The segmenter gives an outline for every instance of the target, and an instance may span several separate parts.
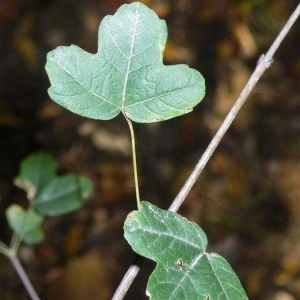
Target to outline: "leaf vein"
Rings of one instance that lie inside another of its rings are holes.
[[[134,25],[133,35],[132,37],[130,50],[130,54],[128,60],[127,68],[124,81],[124,85],[122,97],[122,110],[124,111],[125,102],[125,98],[127,86],[128,82],[129,72],[131,65],[132,55],[135,42],[137,26],[137,22],[135,22]],[[137,9],[135,12],[135,15],[137,15]]]
[[[121,49],[118,45],[112,33],[111,32],[109,27],[107,26],[106,25],[107,29],[107,30],[114,44],[120,53],[128,60],[129,60],[129,58]]]
[[[198,250],[203,251],[203,249],[198,245],[189,241],[189,240],[182,238],[176,235],[170,234],[172,233],[161,232],[151,229],[143,229],[143,231],[149,233],[149,234],[160,235],[167,237],[170,237],[174,239],[189,245],[193,247]]]
[[[89,89],[85,86],[72,74],[61,64],[57,62],[52,59],[51,59],[54,63],[58,64],[58,66],[68,74],[83,88],[88,92],[92,94],[101,100],[110,104],[118,108],[121,108],[112,102],[102,97],[91,90]],[[75,97],[79,95],[77,95],[72,96]]]
[[[183,88],[181,88],[162,94],[149,98],[143,100],[126,106],[127,108],[136,106],[137,105],[145,104],[147,102],[152,101],[159,98],[171,95],[175,93],[183,91],[199,84],[194,84]]]

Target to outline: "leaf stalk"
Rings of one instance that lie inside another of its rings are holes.
[[[176,212],[180,207],[186,198],[189,192],[197,180],[212,155],[230,126],[256,84],[264,73],[271,65],[273,62],[273,56],[276,51],[287,34],[299,16],[300,14],[300,4],[299,4],[288,20],[283,28],[278,35],[266,54],[261,55],[254,71],[243,90],[226,117],[205,151],[199,160],[196,166],[185,183],[176,197],[169,208],[170,211]]]
[[[132,151],[133,167],[134,177],[135,189],[136,195],[137,207],[139,210],[141,206],[140,201],[139,188],[138,175],[137,166],[136,149],[135,136],[133,127],[132,122],[128,119],[126,115],[124,113],[124,116],[128,124],[130,131],[131,137]]]

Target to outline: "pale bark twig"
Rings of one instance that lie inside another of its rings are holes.
[[[32,300],[40,300],[28,277],[24,270],[22,265],[21,265],[20,261],[16,255],[14,255],[9,257],[13,266],[16,271],[17,272],[25,287]]]

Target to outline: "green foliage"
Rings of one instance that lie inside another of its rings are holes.
[[[46,68],[51,84],[48,93],[54,101],[73,112],[85,117],[94,119],[109,120],[122,113],[128,121],[133,145],[133,160],[138,208],[139,206],[139,197],[135,153],[135,143],[133,130],[130,120],[145,123],[165,120],[185,114],[201,101],[205,93],[205,83],[201,74],[185,65],[163,66],[163,53],[167,37],[167,30],[165,22],[159,19],[154,12],[140,2],[121,6],[114,16],[106,16],[100,25],[98,39],[98,52],[93,55],[76,46],[60,47],[48,53]],[[152,300],[170,299],[225,300],[243,300],[247,297],[237,277],[225,259],[218,255],[205,252],[207,241],[205,234],[199,226],[186,220],[177,214],[162,210],[144,201],[141,208],[129,215],[124,225],[126,238],[136,252],[157,262],[157,266],[148,283],[148,293]],[[60,202],[60,192],[57,196],[52,187],[50,194],[56,195],[53,205],[44,207],[48,213],[57,212],[56,202]],[[46,196],[38,196],[32,201],[38,210],[42,208],[36,204],[44,205],[44,200],[49,193],[44,192]],[[44,187],[38,194],[43,195]]]
[[[41,228],[41,225],[44,220],[44,215],[60,215],[78,209],[82,202],[83,198],[88,196],[92,190],[92,183],[85,177],[73,175],[56,176],[57,165],[51,154],[41,152],[31,155],[23,160],[20,166],[19,174],[15,180],[15,184],[26,192],[29,203],[29,207],[26,211],[21,205],[13,204],[7,208],[6,215],[9,225],[13,232],[12,238],[9,246],[0,241],[0,252],[10,259],[15,269],[32,299],[39,299],[17,256],[21,240],[28,244],[36,244],[41,242],[44,238],[44,233]]]
[[[40,242],[44,239],[44,234],[40,227],[44,219],[44,216],[61,215],[78,209],[82,205],[82,200],[91,194],[93,186],[90,180],[85,177],[76,175],[69,174],[61,176],[56,176],[57,167],[57,163],[50,154],[42,152],[30,155],[21,162],[19,174],[15,180],[15,184],[27,192],[27,197],[29,201],[29,207],[26,211],[21,205],[13,204],[7,208],[6,215],[10,228],[15,232],[11,244],[11,249],[0,242],[0,252],[8,256],[12,253],[17,253],[17,249],[21,240],[29,244],[35,244]]]
[[[22,162],[20,172],[15,181],[16,185],[26,191],[28,199],[30,200],[33,207],[42,214],[51,216],[63,214],[77,210],[81,206],[83,198],[85,198],[92,192],[92,183],[87,178],[80,176],[67,174],[69,175],[57,176],[56,173],[57,165],[55,161],[49,154],[41,152],[30,156]]]
[[[205,92],[204,80],[201,74],[185,65],[164,66],[162,61],[164,49],[167,37],[167,30],[165,22],[159,19],[155,13],[141,3],[134,3],[129,5],[123,5],[114,16],[108,16],[103,19],[99,29],[98,53],[94,54],[88,53],[76,46],[60,47],[48,53],[46,68],[52,86],[48,90],[50,96],[54,101],[75,113],[89,118],[105,120],[112,119],[121,112],[130,119],[136,122],[151,122],[169,119],[187,113],[203,99]]]
[[[87,197],[90,193],[92,189],[92,184],[87,178],[79,176],[72,175],[68,175],[60,176],[53,179],[44,187],[34,200],[33,203],[34,208],[43,214],[51,216],[64,214],[69,212],[74,211],[80,208],[82,204],[82,199]]]
[[[6,215],[10,228],[14,231],[19,235],[22,236],[22,240],[28,244],[33,244],[40,243],[44,238],[44,234],[40,227],[44,219],[41,215],[37,213],[32,210],[25,211],[21,206],[16,204],[12,204],[6,211]]]
[[[28,200],[34,199],[36,195],[48,182],[54,178],[56,173],[57,165],[55,161],[51,155],[47,153],[40,152],[30,156],[25,159],[21,162],[20,171],[16,179],[15,180],[15,184],[20,188],[26,191]]]
[[[148,282],[147,291],[152,300],[157,300],[166,299],[170,300],[181,299],[215,300],[219,299],[238,300],[248,299],[241,285],[239,280],[226,260],[217,254],[204,252],[207,246],[207,239],[205,233],[196,223],[190,222],[176,213],[168,212],[146,202],[141,202],[141,206],[140,210],[130,213],[127,218],[124,225],[125,237],[135,251],[141,255],[153,260],[158,263]]]

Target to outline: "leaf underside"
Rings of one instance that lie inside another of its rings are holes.
[[[142,202],[140,210],[130,213],[127,218],[124,225],[125,237],[135,251],[141,255],[157,262],[157,266],[149,278],[147,289],[147,293],[152,300],[159,300],[164,299],[173,300],[177,299],[188,300],[192,299],[203,300],[244,300],[248,299],[242,287],[238,278],[226,260],[218,254],[205,252],[207,245],[207,239],[205,234],[201,228],[196,224],[185,219],[178,214],[163,210],[147,202]]]
[[[153,11],[140,3],[134,3],[121,6],[115,15],[105,17],[100,24],[98,38],[98,50],[97,54],[91,54],[74,45],[67,47],[59,47],[48,53],[47,58],[46,70],[50,79],[51,86],[48,90],[49,95],[54,101],[73,112],[82,116],[94,119],[108,120],[113,118],[121,112],[131,120],[143,123],[166,120],[187,113],[203,99],[205,92],[205,84],[202,75],[197,71],[190,68],[186,65],[179,65],[167,66],[163,65],[163,53],[167,38],[167,30],[165,21],[159,19]]]

